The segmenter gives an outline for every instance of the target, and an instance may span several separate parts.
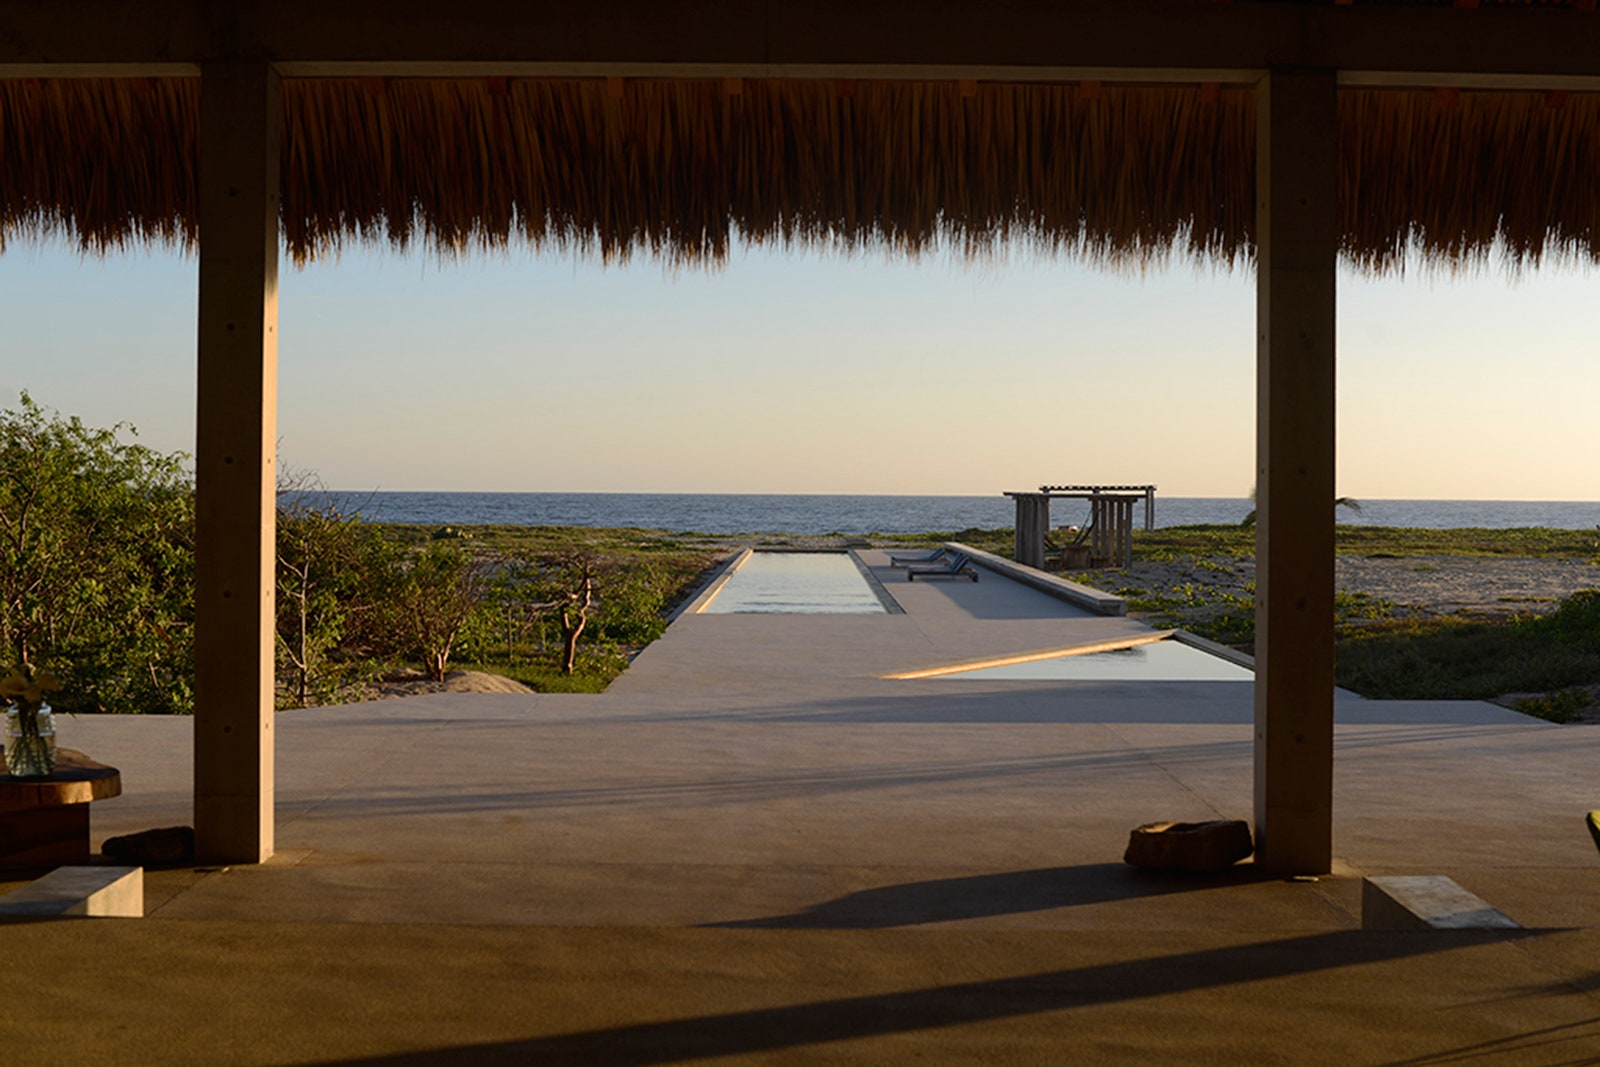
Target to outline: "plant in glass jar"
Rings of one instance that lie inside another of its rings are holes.
[[[0,697],[10,702],[5,714],[4,756],[8,773],[14,777],[43,777],[53,773],[56,753],[54,717],[44,695],[61,687],[58,679],[48,671],[38,670],[25,663],[0,680]]]

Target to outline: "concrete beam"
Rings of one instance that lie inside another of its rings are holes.
[[[1155,82],[1252,81],[1268,68],[1336,69],[1365,85],[1420,78],[1427,84],[1575,88],[1600,80],[1600,19],[1587,12],[1531,6],[1463,7],[1257,3],[1196,4],[1189,0],[1060,0],[1045,5],[1031,0],[817,0],[799,4],[773,0],[430,0],[263,0],[229,3],[174,0],[10,0],[0,8],[0,76],[34,76],[51,67],[82,74],[191,65],[232,58],[271,59],[289,76],[371,75],[454,76],[653,72],[660,76],[1038,78]]]
[[[1258,86],[1258,157],[1257,200],[1258,269],[1257,594],[1255,721],[1255,796],[1257,863],[1279,874],[1319,874],[1331,870],[1333,703],[1335,281],[1338,250],[1336,79],[1331,71],[1274,72]]]
[[[201,102],[198,407],[196,453],[197,505],[195,795],[196,851],[201,860],[218,863],[259,863],[272,855],[274,787],[273,703],[278,207],[280,91],[277,73],[265,62],[208,64],[203,73]]]

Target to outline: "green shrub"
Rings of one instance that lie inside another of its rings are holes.
[[[43,408],[23,392],[18,409],[0,411],[0,658],[50,668],[64,683],[51,702],[61,710],[169,713],[193,710],[193,493],[180,456],[168,456],[120,439],[127,425],[98,430]]]
[[[1581,712],[1595,700],[1585,688],[1572,688],[1518,701],[1514,707],[1520,712],[1556,723],[1571,723],[1579,720]]]

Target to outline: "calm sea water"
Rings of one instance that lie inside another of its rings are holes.
[[[378,492],[339,494],[346,505],[371,520],[439,525],[463,524],[560,525],[651,528],[721,534],[776,532],[796,534],[910,533],[1011,527],[1015,518],[1011,500],[1002,496],[530,493]],[[1341,523],[1432,528],[1478,527],[1503,528],[1534,526],[1574,529],[1600,527],[1600,502],[1363,500],[1361,513],[1340,509]],[[1158,497],[1154,512],[1157,526],[1239,522],[1254,506],[1247,499]],[[1060,500],[1053,503],[1054,525],[1081,524],[1087,520],[1087,501]],[[1142,504],[1135,506],[1135,522],[1142,522]]]

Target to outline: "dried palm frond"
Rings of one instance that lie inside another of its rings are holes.
[[[719,261],[732,241],[904,253],[949,246],[979,257],[1019,245],[1135,267],[1174,253],[1230,265],[1251,256],[1255,172],[1253,96],[1246,89],[905,81],[515,79],[309,79],[283,82],[282,229],[292,257],[303,262],[354,241],[418,245],[446,254],[518,243],[616,260],[644,252],[678,265]],[[1350,261],[1373,272],[1397,268],[1411,256],[1451,266],[1475,262],[1499,248],[1516,264],[1551,255],[1599,260],[1600,95],[1346,89],[1340,96],[1340,186],[1343,251]],[[199,85],[194,80],[0,80],[0,237],[67,236],[91,253],[141,241],[195,242]]]

